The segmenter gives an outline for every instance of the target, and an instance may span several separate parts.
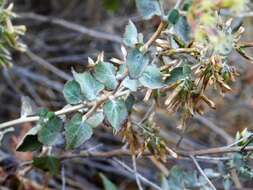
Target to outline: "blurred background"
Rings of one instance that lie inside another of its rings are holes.
[[[21,54],[13,51],[13,60],[14,66],[10,69],[1,71],[0,90],[0,122],[11,120],[20,116],[21,96],[28,96],[40,107],[46,107],[52,110],[58,110],[66,104],[62,93],[64,82],[71,78],[71,68],[82,71],[87,63],[88,57],[94,58],[103,50],[107,60],[112,57],[122,58],[120,48],[125,26],[130,18],[137,25],[138,29],[148,37],[160,22],[155,18],[150,21],[142,21],[136,10],[134,0],[23,0],[13,0],[15,6],[14,10],[20,17],[15,19],[15,23],[26,25],[28,31],[22,40],[28,46],[28,52]],[[253,131],[253,66],[234,52],[230,61],[240,71],[240,76],[234,84],[232,92],[222,97],[210,90],[211,95],[217,104],[217,110],[205,108],[205,114],[194,118],[190,121],[188,129],[181,144],[181,148],[189,150],[220,146],[232,143],[236,132],[247,128]],[[98,174],[100,172],[104,173],[122,189],[136,189],[134,176],[130,174],[121,167],[111,160],[100,158],[88,158],[63,162],[66,173],[68,189],[101,189]],[[158,110],[156,117],[161,129],[161,135],[173,148],[180,138],[181,132],[177,130],[178,115],[173,115],[162,110]],[[15,147],[24,134],[31,128],[33,124],[25,124],[17,128],[17,133],[8,135],[1,148],[2,154],[10,156],[13,163],[32,159],[32,153],[16,153]],[[109,129],[102,127],[97,129],[93,138],[80,149],[86,149],[94,147],[103,150],[115,148],[122,146],[120,138],[114,136]],[[159,181],[159,172],[149,159],[138,160],[138,170],[150,180]],[[252,40],[253,19],[247,16],[244,20],[246,30],[244,40]],[[190,162],[170,160],[167,164],[168,170],[175,164],[182,164],[189,168]],[[60,189],[61,185],[61,177],[51,181],[52,189]],[[29,174],[31,179],[43,183],[40,174],[34,171]],[[166,6],[170,8],[174,5],[174,1],[167,0]],[[144,113],[148,105],[141,104],[139,109]],[[126,159],[125,162],[131,164],[131,160]]]

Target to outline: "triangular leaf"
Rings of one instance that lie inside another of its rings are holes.
[[[61,136],[62,122],[61,118],[58,117],[54,115],[49,118],[48,118],[43,119],[46,120],[41,122],[38,124],[42,126],[38,132],[38,140],[45,145],[47,145],[51,146],[57,144],[58,141]]]
[[[165,177],[163,180],[163,186],[162,186],[164,190],[172,190],[191,189],[210,189],[204,177],[202,176],[198,177],[197,174],[197,172],[195,170],[191,171],[186,171],[182,168],[176,165],[171,168],[170,173],[167,179]]]
[[[104,190],[118,190],[115,184],[111,182],[108,178],[101,173],[100,172],[100,176],[102,180],[104,188]]]
[[[173,69],[170,73],[170,77],[167,78],[165,82],[167,83],[165,84],[171,84],[181,80],[185,80],[187,78],[191,76],[191,68],[188,66],[184,66],[182,67],[178,67]]]
[[[68,81],[64,86],[64,88],[63,93],[65,98],[68,103],[73,105],[81,103],[85,98],[84,97],[81,92],[81,90],[80,85],[74,80],[70,80],[72,81]]]
[[[133,92],[137,91],[137,90],[139,86],[140,85],[138,80],[134,79],[129,79],[131,78],[127,77],[123,80],[122,84],[123,86],[131,90],[131,91],[135,91]]]
[[[65,126],[66,149],[73,149],[78,147],[84,143],[86,141],[91,138],[91,137],[93,133],[92,129],[88,123],[83,121],[82,120],[82,114],[78,113],[72,117],[72,118]]]
[[[129,22],[125,29],[124,37],[123,41],[126,46],[130,47],[134,47],[136,43],[137,45],[138,41],[138,32],[136,26],[134,24],[130,19]]]
[[[175,35],[185,44],[183,45],[188,45],[188,44],[190,41],[190,26],[187,21],[187,18],[184,16],[180,16],[178,20],[174,26]]]
[[[110,63],[106,62],[99,62],[95,67],[94,75],[96,79],[100,82],[105,85],[106,88],[110,90],[114,90],[117,87],[118,83],[117,79],[116,78],[116,70],[114,66]]]
[[[93,128],[96,128],[98,126],[103,122],[104,118],[104,114],[101,112],[97,112],[94,114],[85,121]]]
[[[128,114],[126,106],[124,101],[122,100],[109,100],[104,104],[103,108],[106,118],[114,129],[117,131],[122,127],[122,125],[126,120],[128,116]]]
[[[161,88],[165,85],[162,81],[162,76],[160,71],[158,67],[154,65],[149,65],[147,67],[142,75],[142,76],[139,80],[142,85],[151,89],[157,89]]]
[[[140,13],[143,17],[145,19],[149,19],[156,15],[160,16],[161,15],[161,11],[160,6],[158,0],[136,0],[136,4],[138,9]]]
[[[43,144],[38,140],[38,136],[37,134],[40,128],[40,126],[35,126],[37,127],[34,127],[30,129],[19,143],[17,146],[16,150],[22,152],[33,151],[37,150],[43,146]]]
[[[104,89],[104,85],[97,81],[91,74],[87,72],[81,73],[76,73],[74,70],[73,73],[75,79],[79,84],[80,85],[82,94],[90,101],[94,100],[96,99],[98,94]]]
[[[127,66],[129,71],[129,75],[131,79],[136,79],[140,77],[144,71],[146,67],[149,63],[149,59],[147,55],[145,55],[137,49],[132,49],[127,56]]]

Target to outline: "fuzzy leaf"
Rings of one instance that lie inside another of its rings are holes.
[[[164,85],[162,81],[162,76],[160,70],[154,65],[148,65],[142,76],[139,80],[142,85],[151,89],[158,89],[163,87]]]
[[[193,170],[188,172],[186,171],[182,168],[176,165],[171,168],[170,173],[167,180],[165,179],[163,180],[163,184],[164,190],[172,190],[191,189],[210,189],[209,186],[206,181],[202,176],[198,177],[197,172]]]
[[[102,112],[98,112],[94,114],[85,121],[93,128],[96,128],[98,126],[103,122],[104,118],[104,114]]]
[[[22,152],[33,151],[37,150],[43,146],[43,144],[38,140],[38,136],[37,134],[40,128],[40,126],[35,126],[37,127],[34,127],[30,129],[19,143],[16,149],[18,151]]]
[[[130,47],[134,47],[136,43],[137,45],[138,41],[138,32],[136,26],[134,24],[130,19],[129,22],[125,29],[124,37],[123,41],[126,46]]]
[[[149,59],[147,55],[145,55],[137,49],[132,49],[127,56],[127,66],[129,71],[129,75],[131,79],[136,79],[140,77],[144,71],[146,67],[149,63]]]
[[[91,101],[95,100],[100,92],[104,89],[104,85],[97,81],[91,74],[87,72],[81,73],[76,73],[74,70],[73,73],[75,79],[79,84],[80,85],[82,94],[90,101]]]
[[[61,136],[62,122],[62,120],[58,117],[54,115],[55,116],[50,116],[50,118],[44,118],[45,121],[39,123],[40,127],[40,129],[38,132],[38,140],[45,145],[47,145],[51,146],[57,144],[58,141]]]
[[[110,63],[106,62],[100,62],[95,66],[95,70],[94,75],[96,79],[100,82],[105,85],[106,88],[110,90],[114,90],[117,87],[118,83],[117,79],[116,78],[116,70],[114,66]]]
[[[82,114],[78,113],[72,117],[72,118],[65,126],[65,136],[67,145],[66,146],[67,149],[73,149],[78,147],[84,143],[86,141],[91,138],[91,137],[93,133],[92,129],[89,124],[83,121],[82,120]]]
[[[180,80],[183,80],[191,76],[191,68],[188,66],[184,66],[182,67],[178,67],[172,70],[170,74],[170,77],[166,79],[166,83],[169,84],[175,83],[176,82]]]
[[[106,118],[114,129],[117,131],[122,127],[122,125],[126,120],[128,116],[128,114],[126,106],[124,101],[122,100],[109,100],[104,104],[103,108]]]
[[[174,26],[175,33],[178,38],[186,45],[190,42],[190,27],[187,21],[187,18],[184,16],[180,16],[178,20]]]
[[[58,158],[51,156],[44,156],[42,157],[37,157],[33,158],[33,166],[47,172],[50,172],[51,175],[57,175],[59,173],[60,169],[60,160]]]
[[[161,11],[160,6],[158,0],[136,0],[136,2],[137,8],[140,13],[143,17],[145,19],[149,19],[156,15],[160,16],[161,15]]]
[[[123,86],[131,90],[131,91],[135,91],[133,92],[137,91],[137,90],[139,86],[139,81],[135,79],[131,79],[128,77],[127,77],[123,80],[122,84]]]
[[[79,84],[76,81],[72,80],[70,81],[68,81],[64,86],[64,88],[63,93],[65,98],[68,103],[73,105],[81,103],[85,98],[84,97],[81,93],[81,89]]]

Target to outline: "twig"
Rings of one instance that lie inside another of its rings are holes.
[[[153,188],[158,190],[162,190],[159,186],[155,184],[143,176],[141,174],[137,173],[138,176],[143,182],[151,187],[153,187]],[[116,158],[114,158],[112,159],[120,165],[127,170],[132,173],[135,173],[133,169],[128,166],[123,162]]]
[[[38,121],[40,117],[36,116],[32,116],[34,117],[21,118],[7,122],[0,124],[0,130],[14,125],[22,124],[22,123]],[[63,109],[56,112],[54,113],[57,115],[61,115],[79,110],[85,107],[86,105],[82,103],[83,104],[75,105],[77,106],[72,106],[69,108]],[[165,27],[165,23],[163,22],[162,21],[157,30],[152,36],[150,40],[143,46],[148,47],[158,38],[158,37],[161,33],[164,27]],[[72,23],[67,23],[69,22],[59,19],[55,19],[51,20],[51,22],[68,27],[69,27],[74,30],[80,30],[80,26]],[[118,87],[115,91],[105,96],[100,98],[97,102],[93,102],[92,105],[97,104],[101,104],[100,101],[103,102],[113,95],[116,97],[122,96],[122,94],[121,93],[117,94]],[[28,14],[20,14],[24,16],[22,17],[28,16],[26,17],[36,18],[42,21],[49,21],[48,18],[40,15],[32,14],[34,13],[30,13]],[[45,65],[45,63],[43,59],[42,60],[38,57],[30,52],[28,54],[30,55],[43,65]],[[121,78],[122,82],[127,75],[127,71]],[[87,33],[87,29],[83,27],[83,32]],[[54,72],[56,72],[56,74],[59,69],[58,69],[54,67]],[[121,83],[118,85],[121,86]],[[91,35],[93,31],[91,31]],[[52,66],[51,64],[48,65]],[[125,95],[124,92],[123,95]]]
[[[159,25],[157,30],[156,31],[151,37],[145,44],[143,47],[144,50],[147,50],[148,49],[151,44],[152,46],[152,44],[159,36],[166,25],[165,22],[161,21],[161,23]]]
[[[170,172],[169,171],[167,168],[167,166],[166,166],[154,156],[151,156],[150,159],[155,166],[164,174],[162,175],[168,176]],[[172,158],[174,158],[173,156]]]
[[[93,157],[97,157],[110,158],[116,156],[132,156],[132,152],[128,151],[130,150],[120,149],[116,149],[114,150],[113,150],[105,152],[96,152],[84,151],[79,154],[69,154],[61,155],[60,158],[61,160],[70,159],[80,158]],[[228,153],[241,152],[241,147],[229,147],[231,148],[223,147],[219,147],[217,148],[213,148],[200,150],[194,151],[175,151],[179,156],[184,157],[195,156],[199,156],[215,154],[223,154]],[[244,151],[250,152],[253,151],[253,146],[249,146],[244,149]],[[144,151],[143,156],[151,156],[153,155],[149,152],[145,152]],[[180,159],[180,157],[177,158]]]
[[[218,154],[230,153],[237,152],[241,152],[241,147],[229,147],[229,148],[225,146],[225,147],[212,148],[208,149],[199,150],[187,152],[188,151],[177,151],[178,154],[189,156],[189,154],[194,156],[199,155],[199,156],[203,155]],[[253,146],[249,146],[245,148],[244,151],[249,151],[249,152],[253,151]]]
[[[137,126],[138,124],[138,126],[142,124],[147,120],[148,120],[148,119],[153,112],[154,112],[155,107],[155,103],[153,100],[150,106],[150,107],[142,118],[138,123]]]
[[[101,104],[99,103],[106,101],[111,95],[112,97],[112,92],[105,95],[103,96],[95,102],[89,102],[91,103],[84,102],[80,104],[73,106],[69,106],[71,107],[64,108],[55,112],[55,116],[56,114],[57,116],[67,114],[72,112],[77,111],[85,107],[90,107],[96,104]],[[39,120],[39,117],[37,116],[30,116],[32,117],[20,118],[10,121],[0,124],[0,130],[1,130],[8,127],[25,123],[30,122],[34,122]],[[119,96],[125,95],[126,91],[122,91],[124,92],[118,94],[113,97],[121,97]],[[127,91],[128,93],[128,90]]]
[[[202,116],[196,115],[195,114],[194,119],[195,119],[205,125],[214,132],[222,137],[226,140],[227,144],[229,144],[233,142],[233,138],[225,131],[220,127],[219,127],[209,120]]]
[[[20,76],[21,80],[23,78],[31,79],[29,80],[32,81],[36,82],[53,89],[57,91],[58,92],[62,93],[63,85],[62,83],[55,81],[49,79],[49,78],[38,73],[33,72],[25,68],[24,68],[17,66],[13,66],[10,71],[12,71],[16,74]]]
[[[179,8],[183,1],[184,0],[177,0],[176,4],[175,4],[174,8],[177,9]]]
[[[61,190],[66,190],[66,182],[65,173],[65,169],[64,165],[62,165],[61,172],[61,176],[62,186]]]
[[[214,190],[216,190],[216,188],[206,175],[204,171],[202,169],[197,161],[194,156],[190,155],[192,156],[190,156],[194,163],[199,172],[201,173],[208,183],[212,188]]]
[[[71,80],[72,78],[72,77],[59,69],[43,59],[32,52],[33,51],[27,50],[26,53],[27,56],[38,64],[42,66],[46,69],[50,71],[61,78],[65,80]]]
[[[138,186],[139,190],[143,190],[143,188],[140,181],[138,174],[136,162],[136,156],[134,155],[132,155],[132,160],[134,172],[136,180],[136,182]]]
[[[19,180],[22,181],[23,184],[30,184],[30,186],[38,190],[53,190],[51,188],[45,187],[44,187],[40,184],[36,182],[31,180],[31,179],[26,178],[22,176],[18,176]]]
[[[192,53],[199,54],[199,50],[195,48],[180,48],[176,49],[170,49],[159,52],[159,56],[160,55],[170,56],[174,54],[187,53]]]
[[[177,143],[176,142],[176,147],[179,148],[181,143],[185,137],[186,135],[186,133],[188,129],[189,125],[187,125],[187,126],[183,128],[182,133],[181,132],[180,137]]]
[[[235,141],[235,142],[228,145],[226,146],[228,147],[232,147],[240,143],[241,142],[242,142],[251,138],[252,136],[253,138],[253,134],[251,134],[242,138],[237,141]],[[247,146],[247,145],[246,144],[246,146]],[[243,148],[242,147],[242,149],[243,149]]]
[[[246,13],[242,13],[237,16],[241,18],[249,17],[253,17],[253,12],[244,12]],[[230,15],[233,16],[235,15]]]
[[[242,185],[240,181],[237,173],[235,168],[232,168],[230,172],[231,176],[232,179],[237,189],[243,189]]]
[[[63,19],[52,17],[48,17],[41,15],[33,13],[18,13],[20,19],[28,19],[37,20],[43,22],[47,22],[63,27],[68,29],[74,31],[87,35],[91,37],[99,39],[106,40],[117,43],[122,43],[122,38],[114,34],[111,34],[94,30],[69,21],[67,21]]]
[[[231,160],[231,157],[226,156],[228,157],[217,157],[203,156],[196,156],[196,159],[203,160],[207,160],[220,161],[224,161]]]

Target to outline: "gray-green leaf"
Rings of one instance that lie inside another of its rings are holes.
[[[130,19],[129,22],[125,29],[124,37],[123,41],[126,46],[130,47],[134,47],[136,43],[137,45],[138,41],[138,32],[136,26],[134,24]]]
[[[110,63],[106,62],[99,62],[95,67],[94,75],[96,79],[100,82],[105,85],[106,88],[110,90],[114,90],[117,87],[118,83],[117,79],[116,78],[116,70],[114,66]]]
[[[73,70],[73,74],[75,79],[79,84],[80,85],[82,94],[90,101],[91,101],[95,100],[100,92],[104,89],[104,85],[97,81],[90,73],[86,72],[82,73],[78,73]]]
[[[82,114],[78,113],[72,117],[72,118],[65,126],[66,149],[73,149],[78,147],[84,143],[86,141],[91,138],[91,137],[93,133],[91,126],[86,122],[82,121]]]
[[[149,19],[156,15],[160,16],[161,14],[161,9],[158,1],[156,0],[136,0],[136,3],[138,10],[143,17],[145,19]]]
[[[98,126],[103,122],[104,118],[104,114],[101,112],[97,112],[94,114],[85,121],[93,128],[96,128]]]
[[[38,140],[45,145],[47,145],[51,146],[57,144],[58,141],[61,136],[62,121],[59,117],[55,116],[52,116],[48,121],[40,123],[41,127],[39,131],[38,132]]]
[[[128,112],[124,101],[122,100],[109,100],[104,104],[103,108],[106,118],[114,129],[117,131],[121,128],[123,123],[127,120],[128,114]]]
[[[178,19],[178,20],[174,26],[175,33],[178,38],[186,45],[190,42],[190,30],[191,30],[189,25],[187,21],[187,18],[184,16],[180,16]]]
[[[72,81],[68,81],[64,86],[64,88],[63,93],[65,98],[68,103],[73,105],[81,103],[85,98],[84,97],[81,92],[81,90],[80,85],[74,80],[70,80]]]
[[[191,76],[191,68],[188,66],[184,66],[182,67],[178,67],[172,70],[170,74],[170,78],[169,76],[166,80],[166,84],[171,84],[176,82],[180,80],[184,80],[189,77]]]
[[[162,76],[160,70],[154,65],[148,65],[142,76],[139,80],[142,85],[151,89],[158,89],[163,87],[164,85],[164,83],[162,81]]]
[[[132,49],[127,56],[127,66],[129,71],[129,75],[131,79],[136,79],[140,77],[144,71],[146,67],[149,63],[149,59],[147,55],[143,54],[142,52],[137,49]]]
[[[122,84],[123,86],[131,90],[131,91],[135,91],[133,92],[137,91],[137,90],[139,86],[139,81],[135,79],[131,79],[128,77],[127,77],[123,80]]]

